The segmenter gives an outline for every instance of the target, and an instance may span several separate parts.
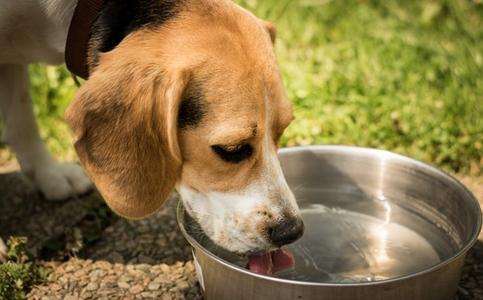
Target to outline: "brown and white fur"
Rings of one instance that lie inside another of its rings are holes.
[[[303,227],[296,201],[283,176],[277,157],[278,139],[293,118],[292,109],[285,93],[273,49],[274,27],[231,2],[224,0],[150,1],[148,11],[156,13],[156,9],[171,9],[161,20],[140,10],[130,21],[128,34],[109,42],[109,12],[94,27],[88,56],[90,77],[79,90],[67,110],[65,116],[73,131],[75,147],[84,168],[110,207],[124,217],[135,219],[150,215],[160,207],[173,189],[178,191],[188,211],[215,243],[233,252],[244,253],[268,250],[300,237]],[[28,64],[39,62],[62,64],[67,30],[76,0],[20,0],[0,2],[0,110],[3,116],[6,140],[16,152],[22,170],[48,199],[57,200],[87,191],[91,184],[79,166],[56,162],[46,150],[36,127],[29,93]],[[273,242],[273,231],[283,223],[282,234],[292,233],[290,237]]]

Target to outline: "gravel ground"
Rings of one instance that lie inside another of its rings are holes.
[[[44,200],[23,176],[16,172],[0,174],[0,231],[0,236],[5,238],[11,235],[27,236],[29,240],[29,250],[35,254],[43,265],[52,270],[45,283],[34,288],[28,295],[29,299],[202,299],[191,259],[191,251],[178,228],[175,218],[175,208],[177,201],[175,194],[155,215],[140,221],[128,221],[112,215],[96,192],[63,202],[49,202]]]
[[[28,299],[202,299],[191,259],[191,251],[182,236],[176,224],[175,213],[176,196],[172,198],[160,211],[148,219],[140,221],[128,221],[112,215],[95,192],[91,194],[64,202],[54,203],[44,201],[20,174],[13,172],[0,175],[0,211],[7,212],[0,214],[0,236],[5,237],[13,234],[28,236],[30,242],[29,247],[46,267],[52,268],[52,272],[44,283],[35,287],[28,295]],[[464,268],[457,296],[457,300],[483,299],[483,235],[469,253]],[[483,201],[483,186],[481,181],[467,178],[461,179],[472,189],[479,199]]]
[[[47,263],[54,271],[43,285],[35,287],[29,294],[28,299],[171,299],[202,299],[200,293],[193,264],[191,260],[191,251],[178,228],[174,218],[177,199],[173,196],[168,203],[155,215],[145,220],[139,221],[132,221],[116,218],[112,225],[106,227],[102,233],[92,245],[86,245],[86,249],[79,254],[82,258],[71,258],[63,263]],[[79,230],[83,231],[87,228],[81,225]]]
[[[156,264],[161,263],[172,264],[178,261],[187,261],[191,259],[191,251],[187,243],[179,230],[175,217],[175,207],[178,201],[177,197],[173,197],[164,206],[160,211],[148,219],[136,221],[128,221],[124,219],[120,219],[103,231],[102,236],[97,242],[85,251],[85,256],[97,260],[105,260],[116,263],[141,264]]]
[[[49,277],[46,283],[33,289],[27,298],[40,300],[55,299],[162,299],[201,299],[197,285],[197,280],[192,262],[177,262],[171,265],[163,264],[152,265],[146,264],[132,264],[110,263],[106,261],[94,261],[90,259],[84,260],[73,258],[66,263],[51,265],[56,270]]]

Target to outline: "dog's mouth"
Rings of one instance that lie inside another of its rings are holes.
[[[250,250],[245,252],[241,252],[230,250],[215,242],[202,228],[199,222],[188,212],[185,216],[185,225],[189,233],[194,235],[195,239],[203,241],[205,247],[220,257],[237,257],[247,261],[245,267],[252,272],[263,275],[273,275],[273,274],[293,267],[295,263],[294,256],[291,251],[284,247],[282,248],[275,248],[271,247],[267,250],[262,248]]]
[[[254,254],[248,255],[248,262],[246,267],[251,271],[258,274],[265,275],[271,275],[278,272],[288,269],[294,266],[295,262],[293,254],[288,249],[284,249],[280,248],[275,250],[263,253]]]

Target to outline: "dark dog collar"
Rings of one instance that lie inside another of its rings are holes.
[[[65,52],[65,60],[67,68],[75,75],[85,79],[89,77],[89,72],[87,62],[87,57],[88,45],[91,35],[91,28],[104,4],[105,0],[78,0],[70,25],[67,38]]]

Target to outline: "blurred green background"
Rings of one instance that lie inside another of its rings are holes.
[[[298,1],[278,0],[247,0],[238,2],[260,17],[274,22],[278,30],[276,49],[288,95],[295,107],[296,119],[287,130],[281,141],[284,146],[316,144],[341,144],[374,147],[393,151],[435,164],[449,171],[481,176],[483,145],[483,6],[481,0],[427,1],[302,0]],[[77,88],[69,74],[63,67],[49,67],[36,65],[31,67],[32,90],[41,129],[51,151],[63,159],[75,159],[68,129],[62,119],[63,112]]]

